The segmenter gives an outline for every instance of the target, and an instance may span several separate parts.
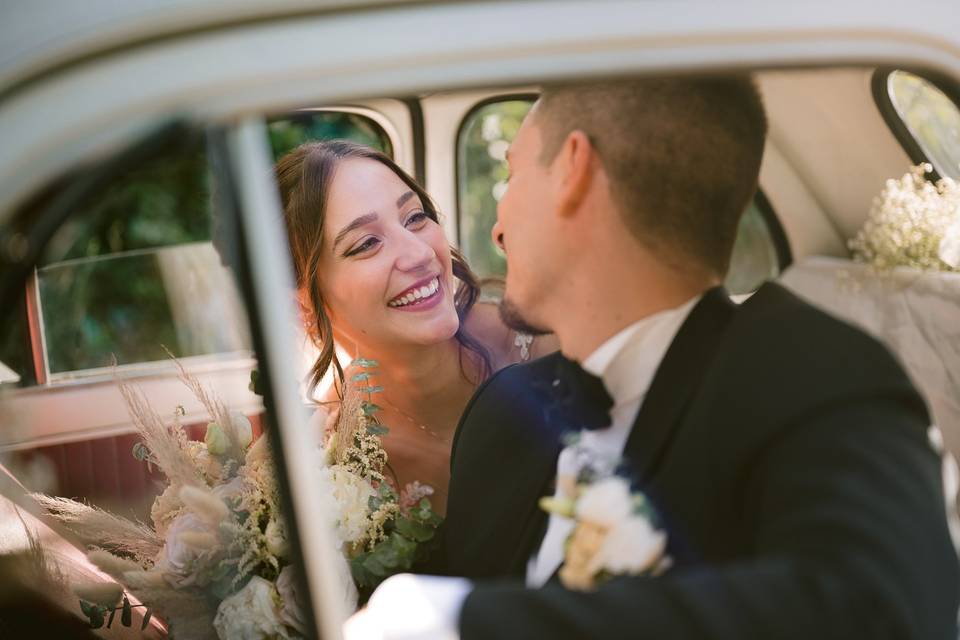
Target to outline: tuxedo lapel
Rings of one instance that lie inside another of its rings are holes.
[[[508,554],[510,570],[520,576],[524,576],[528,559],[542,537],[546,521],[546,514],[539,506],[539,499],[550,494],[555,476],[557,460],[561,449],[561,437],[568,427],[558,418],[553,382],[557,368],[556,362],[561,356],[557,353],[542,359],[542,366],[537,367],[528,392],[521,401],[525,406],[515,408],[515,415],[524,416],[523,423],[517,433],[520,439],[515,446],[517,452],[522,454],[500,468],[497,473],[503,480],[502,496],[510,496],[509,500],[504,500],[500,503],[507,507],[501,515],[502,519],[516,528],[515,533],[503,538],[511,541]]]
[[[690,313],[673,340],[656,372],[636,418],[624,449],[624,457],[637,482],[644,486],[653,476],[687,404],[697,389],[716,352],[722,334],[736,307],[730,300],[727,291],[720,286],[707,291]]]

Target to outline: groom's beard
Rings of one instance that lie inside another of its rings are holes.
[[[524,318],[519,309],[512,301],[505,298],[499,303],[499,312],[502,322],[509,328],[515,331],[535,336],[549,334],[550,330],[532,325]]]

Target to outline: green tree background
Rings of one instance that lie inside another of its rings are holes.
[[[162,344],[178,356],[198,355],[180,343],[155,253],[165,247],[211,241],[212,206],[210,173],[205,149],[199,144],[190,150],[157,155],[116,175],[107,188],[77,205],[73,214],[48,245],[38,272],[48,360],[51,372],[65,372],[111,365],[113,355],[123,364],[165,359]],[[353,113],[306,111],[268,122],[269,143],[275,158],[307,140],[346,138],[392,153],[389,139],[373,121]],[[24,341],[6,337],[4,363],[26,367]]]

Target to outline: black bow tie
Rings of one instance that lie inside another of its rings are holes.
[[[611,423],[609,412],[613,405],[613,401],[601,379],[584,370],[579,364],[561,356],[558,361],[556,376],[552,383],[562,417],[574,428],[593,430],[608,427]]]

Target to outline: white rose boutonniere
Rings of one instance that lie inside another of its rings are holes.
[[[585,591],[594,589],[598,583],[617,575],[659,574],[669,568],[670,558],[665,555],[667,535],[652,524],[650,508],[642,493],[631,493],[627,480],[614,476],[601,479],[593,483],[576,485],[572,496],[541,499],[540,505],[546,511],[575,521],[575,526],[566,543],[564,563],[559,572],[560,581],[568,588]]]

